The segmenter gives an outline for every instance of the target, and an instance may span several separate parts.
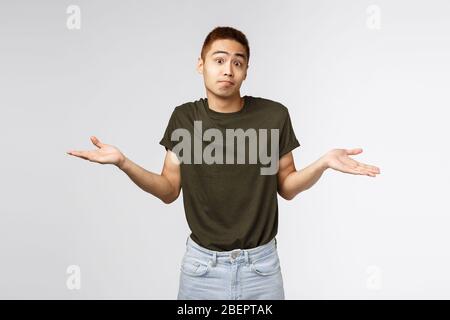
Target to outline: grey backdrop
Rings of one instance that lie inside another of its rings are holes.
[[[94,134],[103,142],[117,146],[131,159],[152,172],[161,172],[166,149],[158,144],[174,106],[206,96],[202,77],[194,71],[204,37],[214,26],[230,25],[246,33],[251,47],[250,70],[240,93],[277,100],[288,106],[300,145],[293,153],[299,170],[331,149],[362,147],[364,151],[354,159],[381,167],[381,175],[374,178],[327,171],[315,186],[289,202],[279,197],[279,252],[287,299],[364,298],[449,298],[449,190],[448,143],[450,48],[449,1],[231,1],[0,1],[0,142],[1,146],[0,257],[0,297],[6,299],[95,299],[176,299],[180,264],[189,232],[183,211],[182,196],[169,206],[138,188],[123,172],[112,166],[93,163],[65,154],[70,149],[95,149],[88,137]],[[81,29],[68,28],[71,4],[80,8]],[[79,288],[67,284],[73,275],[69,266],[78,266]]]

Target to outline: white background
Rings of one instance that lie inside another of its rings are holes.
[[[194,70],[204,38],[216,26],[232,26],[247,34],[251,47],[250,68],[240,93],[276,100],[288,107],[300,147],[293,151],[297,169],[303,168],[333,148],[364,148],[354,159],[380,167],[382,173],[375,178],[327,170],[318,183],[289,202],[279,197],[278,247],[287,299],[345,299],[450,298],[448,213],[449,159],[448,142],[450,51],[450,1],[209,1],[27,1],[1,1],[0,6],[0,164],[0,299],[176,299],[179,269],[189,231],[184,215],[182,195],[170,206],[140,189],[122,172],[114,166],[97,164],[67,155],[65,151],[95,149],[88,138],[94,134],[103,142],[115,145],[134,161],[152,172],[161,173],[165,150],[159,143],[174,106],[206,96],[202,77]],[[81,289],[71,291],[67,286],[67,268],[74,264],[81,268]],[[70,4],[81,8],[81,29],[70,30],[66,24]],[[374,4],[380,11],[379,29],[373,29],[373,12],[367,9]]]

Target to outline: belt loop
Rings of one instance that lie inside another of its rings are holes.
[[[186,245],[187,245],[189,238],[189,234],[188,237],[186,239]]]
[[[212,264],[212,266],[215,267],[217,263],[217,254],[215,250],[213,253]]]
[[[277,239],[275,237],[275,246],[277,249]]]
[[[249,255],[247,250],[244,251],[245,261],[248,266],[249,262]]]

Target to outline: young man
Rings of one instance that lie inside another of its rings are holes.
[[[187,238],[186,249],[181,265],[178,299],[285,299],[276,239],[278,224],[277,194],[289,201],[299,193],[312,187],[328,167],[346,173],[375,176],[381,172],[377,167],[357,162],[348,156],[362,153],[361,149],[333,149],[305,168],[297,171],[293,159],[292,150],[300,145],[295,135],[287,108],[278,102],[258,97],[240,95],[241,84],[246,78],[249,65],[250,50],[246,36],[242,32],[230,27],[217,27],[209,33],[204,42],[196,69],[203,75],[207,97],[180,105],[174,108],[160,144],[166,148],[166,156],[161,174],[150,172],[134,163],[113,146],[102,143],[95,137],[91,137],[92,143],[99,148],[92,151],[71,151],[67,153],[95,162],[114,164],[123,171],[141,188],[169,204],[177,199],[182,187],[186,219],[192,232]]]

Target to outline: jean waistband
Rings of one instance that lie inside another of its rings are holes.
[[[213,258],[213,261],[220,257],[226,257],[228,261],[228,259],[232,260],[236,259],[242,255],[246,261],[250,260],[255,261],[267,255],[272,252],[277,250],[277,241],[276,237],[267,243],[257,247],[248,249],[235,249],[228,251],[219,251],[211,250],[200,245],[193,240],[189,235],[186,241],[186,245],[194,250],[198,253]]]

